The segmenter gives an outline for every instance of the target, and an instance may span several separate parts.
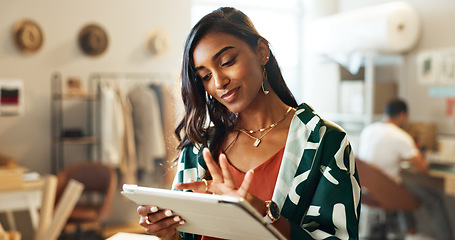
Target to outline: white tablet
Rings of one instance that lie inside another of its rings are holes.
[[[153,205],[163,209],[171,209],[175,215],[181,216],[186,222],[184,225],[177,227],[178,231],[227,239],[263,240],[270,239],[285,239],[285,237],[272,225],[265,222],[260,214],[244,199],[230,196],[216,195],[199,193],[176,191],[164,189],[143,187],[135,185],[124,184],[122,194],[140,205]]]

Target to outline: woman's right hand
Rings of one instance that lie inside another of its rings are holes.
[[[177,227],[184,224],[186,222],[179,216],[175,216],[171,210],[167,209],[163,210],[159,210],[157,206],[152,206],[140,205],[137,210],[140,216],[139,224],[145,228],[146,232],[162,239],[170,240],[181,239],[176,228]]]

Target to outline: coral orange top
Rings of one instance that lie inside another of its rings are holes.
[[[284,148],[283,148],[266,161],[254,169],[254,177],[248,192],[264,201],[271,200],[275,186],[281,163],[284,151]],[[240,171],[229,163],[229,168],[233,176],[235,183],[236,187],[240,187],[241,184],[245,176],[245,173]],[[202,236],[201,240],[218,240],[219,238],[210,237],[206,236]]]

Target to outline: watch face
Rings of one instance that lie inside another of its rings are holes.
[[[269,209],[271,217],[273,217],[275,221],[276,220],[280,217],[280,211],[278,205],[274,202],[272,200],[269,204]]]

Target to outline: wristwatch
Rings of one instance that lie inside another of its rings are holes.
[[[266,211],[266,215],[264,216],[264,220],[268,223],[272,223],[276,221],[280,218],[280,210],[278,206],[275,202],[271,201],[267,201],[265,202],[267,210]]]

